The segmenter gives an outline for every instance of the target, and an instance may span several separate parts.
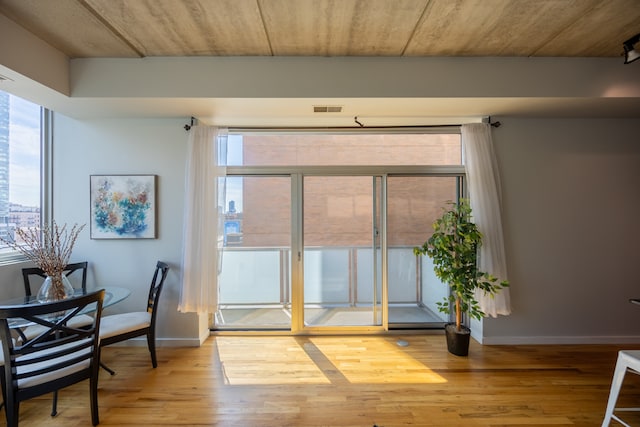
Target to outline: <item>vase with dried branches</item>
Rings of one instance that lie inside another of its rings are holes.
[[[42,270],[47,276],[39,292],[37,297],[40,302],[45,302],[64,299],[72,295],[74,291],[70,283],[63,273],[65,267],[69,261],[73,247],[79,234],[85,226],[76,224],[69,229],[66,224],[60,226],[54,220],[49,224],[43,224],[42,229],[36,228],[16,229],[17,238],[13,240],[0,239],[11,248],[20,252]]]

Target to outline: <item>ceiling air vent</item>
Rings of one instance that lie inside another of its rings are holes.
[[[342,106],[336,105],[314,105],[313,108],[314,113],[338,113],[342,112]]]

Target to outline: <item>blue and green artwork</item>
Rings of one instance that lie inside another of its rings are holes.
[[[155,238],[155,199],[154,195],[155,189],[155,175],[134,175],[124,176],[120,175],[102,176],[92,175],[91,180],[91,199],[92,223],[91,238]]]

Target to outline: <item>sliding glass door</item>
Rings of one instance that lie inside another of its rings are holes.
[[[290,178],[281,176],[227,177],[227,207],[224,221],[224,248],[222,256],[222,269],[219,281],[219,306],[214,319],[216,327],[238,329],[289,329],[291,325],[291,282],[289,273],[291,262],[291,215]]]
[[[303,232],[304,252],[303,263],[304,327],[339,327],[382,326],[382,286],[380,266],[380,188],[381,178],[368,176],[305,176],[303,182]]]
[[[413,255],[413,248],[422,245],[433,233],[432,223],[438,218],[449,201],[456,201],[463,192],[461,176],[414,176],[403,175],[387,177],[387,212],[388,290],[388,323],[390,328],[396,328],[440,326],[444,322],[449,322],[448,315],[441,313],[435,304],[448,295],[449,288],[434,275],[432,261],[427,257]]]
[[[338,333],[346,331],[382,331],[395,328],[439,328],[450,319],[437,310],[435,303],[448,293],[448,288],[435,277],[428,258],[414,256],[413,247],[422,244],[430,235],[432,222],[440,215],[442,207],[464,194],[460,134],[450,128],[439,130],[381,133],[361,131],[340,133],[277,131],[229,134],[226,201],[223,207],[225,238],[218,292],[218,309],[212,319],[212,328],[219,330],[275,330],[295,333]]]

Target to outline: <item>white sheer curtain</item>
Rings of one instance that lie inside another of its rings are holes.
[[[478,268],[495,276],[500,280],[507,280],[506,258],[504,244],[501,209],[501,184],[492,141],[490,124],[478,123],[462,125],[462,142],[465,158],[465,164],[470,196],[470,203],[474,220],[483,236],[483,241],[479,252],[478,263]],[[476,294],[481,308],[488,316],[507,315],[511,313],[509,288],[503,288],[494,298],[480,291]]]
[[[225,186],[227,129],[208,126],[192,126],[189,132],[186,172],[182,262],[182,284],[178,309],[181,312],[212,313],[217,309],[218,275],[221,259],[223,229],[219,225],[222,221]]]

